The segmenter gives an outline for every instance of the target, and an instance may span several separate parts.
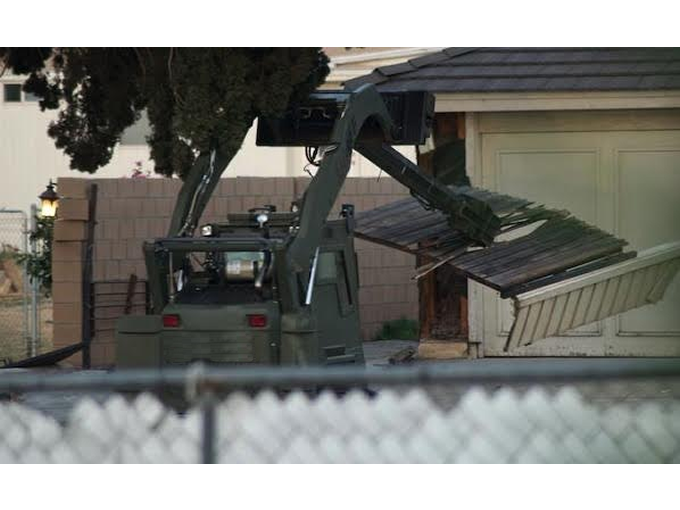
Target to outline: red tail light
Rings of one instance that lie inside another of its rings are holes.
[[[180,325],[180,316],[176,314],[167,314],[162,316],[162,322],[164,328],[178,328]]]
[[[267,323],[267,319],[266,315],[262,314],[252,314],[247,316],[248,318],[248,323],[250,327],[255,328],[261,328],[266,327]]]

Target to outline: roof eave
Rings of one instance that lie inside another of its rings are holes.
[[[459,93],[435,92],[436,99],[435,108],[436,112],[492,112],[515,111],[584,110],[659,109],[680,108],[680,90],[634,90],[630,91],[595,91],[503,92]]]

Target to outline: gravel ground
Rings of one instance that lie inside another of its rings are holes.
[[[627,405],[637,406],[650,401],[680,401],[680,378],[659,378],[655,379],[625,380],[612,380],[591,382],[571,381],[552,382],[536,381],[552,395],[565,386],[573,386],[592,404],[598,407],[608,407],[615,404],[623,403]],[[396,341],[366,342],[365,349],[367,365],[389,367],[389,357],[400,350],[410,346],[417,348],[418,342]],[[462,396],[472,386],[467,384],[432,385],[428,388],[430,397],[442,408],[449,409],[455,406]],[[510,387],[521,394],[527,391],[534,384],[523,383],[505,384],[489,384],[479,385],[488,393],[494,393],[504,388]],[[498,359],[481,359],[472,361],[466,360],[442,361],[418,361],[415,363],[446,363],[450,364],[465,363],[497,363]],[[545,358],[535,361],[557,366],[565,361],[565,358]],[[517,360],[507,358],[504,362],[511,364]]]
[[[29,348],[27,336],[29,332],[25,323],[26,319],[23,300],[18,294],[9,296],[0,296],[0,366],[3,359],[16,361],[27,357]],[[52,300],[43,298],[40,302],[39,315],[41,327],[41,335],[38,353],[49,352],[52,348]],[[28,312],[30,315],[30,303],[26,303],[29,308]]]

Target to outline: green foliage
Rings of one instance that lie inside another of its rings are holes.
[[[382,329],[376,334],[375,340],[418,340],[419,336],[419,326],[417,321],[403,317],[401,318],[383,323]]]
[[[257,116],[282,114],[289,105],[304,97],[321,84],[329,72],[328,59],[320,48],[0,48],[0,62],[17,74],[30,74],[23,88],[39,97],[42,110],[60,108],[58,119],[48,128],[48,133],[70,158],[72,168],[92,173],[109,162],[123,131],[139,118],[143,110],[147,111],[152,131],[148,140],[157,173],[185,177],[198,153],[219,146],[225,153],[232,154],[239,149],[248,130]]]
[[[17,259],[18,255],[18,250],[14,247],[3,243],[0,247],[0,263],[7,260]]]
[[[18,254],[16,257],[21,264],[25,264],[27,273],[32,280],[40,281],[43,290],[48,296],[51,292],[52,284],[52,245],[54,225],[54,218],[36,216],[36,229],[30,233],[30,240],[36,242],[36,253]]]

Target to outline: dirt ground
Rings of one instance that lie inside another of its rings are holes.
[[[29,353],[29,346],[30,326],[25,324],[26,319],[22,297],[17,295],[0,296],[0,366],[6,360],[16,361],[25,358]],[[52,301],[44,298],[40,302],[40,314],[41,337],[38,347],[38,353],[48,352],[52,347]],[[30,304],[29,302],[28,320],[30,321]]]

